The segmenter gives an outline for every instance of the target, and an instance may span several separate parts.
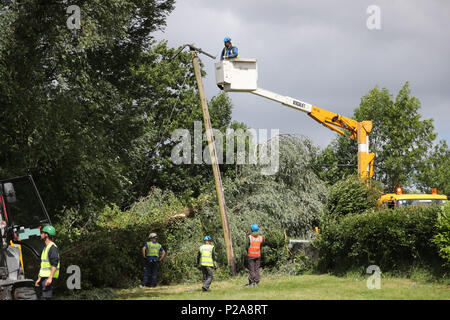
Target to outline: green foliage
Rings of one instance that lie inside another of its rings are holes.
[[[273,175],[261,175],[261,166],[249,165],[240,166],[239,173],[234,177],[224,177],[224,188],[237,272],[245,272],[247,255],[246,240],[250,230],[250,225],[255,223],[260,226],[260,232],[264,235],[265,241],[263,247],[263,267],[267,270],[276,270],[283,265],[288,263],[288,255],[285,248],[286,235],[311,237],[320,215],[327,192],[323,183],[309,169],[315,155],[310,140],[301,137],[283,136],[280,140],[280,164],[279,171]],[[198,213],[179,224],[174,225],[170,233],[176,236],[173,251],[179,258],[175,266],[179,268],[186,267],[193,268],[195,264],[196,252],[202,237],[207,234],[212,236],[216,251],[221,272],[227,271],[227,261],[221,221],[215,193],[207,195],[198,207]],[[195,275],[195,270],[187,269],[181,276],[179,280],[189,278],[188,271]],[[169,275],[173,273],[172,266],[170,270]],[[209,190],[214,190],[211,184]]]
[[[117,298],[116,294],[113,289],[109,288],[93,288],[95,289],[83,290],[75,290],[70,292],[66,292],[63,294],[54,296],[54,299],[59,300],[112,300]]]
[[[445,140],[440,140],[429,153],[427,159],[418,169],[418,174],[416,178],[419,185],[419,189],[424,192],[429,193],[433,188],[437,188],[439,194],[444,194],[450,197],[450,150]]]
[[[145,196],[146,192],[153,186],[163,189],[168,189],[188,197],[197,197],[204,189],[206,183],[212,179],[211,166],[203,161],[200,165],[194,162],[195,149],[194,122],[199,122],[204,134],[203,116],[194,76],[188,52],[177,55],[179,62],[167,59],[176,52],[171,49],[166,49],[164,43],[156,47],[159,51],[164,52],[163,58],[168,60],[160,63],[161,67],[156,67],[158,74],[172,73],[171,69],[182,70],[173,75],[176,79],[171,78],[167,79],[167,87],[161,84],[167,77],[152,76],[147,69],[141,70],[138,77],[140,85],[149,89],[143,91],[142,101],[146,107],[147,121],[145,128],[146,133],[140,138],[135,140],[131,148],[132,156],[131,162],[127,169],[133,184],[130,188],[131,198],[127,201],[130,203],[140,197]],[[226,129],[230,126],[232,105],[231,100],[222,92],[210,100],[208,104],[211,116],[211,123],[213,128],[219,130],[225,135]],[[173,148],[182,142],[174,134],[174,130],[186,129],[189,133],[190,163],[173,164],[172,155]],[[155,99],[162,99],[158,106],[154,106],[154,100],[148,100],[147,93],[158,83],[157,89],[161,91]],[[207,140],[200,142],[201,152],[208,149]],[[227,171],[227,165],[221,165],[221,171]],[[164,64],[169,64],[172,68],[164,68]],[[184,87],[178,88],[179,84],[184,82]],[[223,148],[223,152],[225,155],[227,150]],[[169,86],[173,83],[173,87]]]
[[[433,241],[438,247],[440,256],[445,260],[445,265],[450,267],[450,202],[447,202],[441,209],[439,213],[436,225],[437,231],[438,233],[434,236]]]
[[[84,290],[96,287],[125,287],[138,284],[141,277],[143,264],[141,250],[149,233],[155,231],[158,235],[158,240],[167,252],[167,258],[160,265],[159,280],[162,284],[200,281],[202,275],[196,268],[197,253],[204,235],[211,235],[215,247],[219,268],[216,272],[218,278],[228,278],[229,274],[221,221],[214,186],[209,184],[209,191],[197,198],[183,199],[171,192],[153,188],[150,194],[125,211],[120,210],[117,206],[105,207],[103,211],[97,214],[88,214],[92,218],[88,223],[77,212],[68,210],[64,218],[57,227],[58,233],[57,243],[61,251],[63,265],[75,264],[81,267],[83,279],[82,283]],[[241,171],[233,180],[229,177],[224,179],[224,188],[237,271],[246,273],[247,253],[246,242],[251,224],[257,223],[265,239],[263,247],[263,267],[267,270],[276,270],[290,263],[285,241],[287,236],[311,236],[313,228],[319,219],[326,196],[326,188],[320,180],[306,170],[311,164],[314,155],[310,147],[310,141],[304,138],[286,137],[280,140],[280,171],[272,176],[261,175],[261,167],[253,165],[242,166]],[[284,166],[291,162],[296,164],[294,170],[287,172]]]
[[[338,135],[335,139],[331,141],[329,145],[319,154],[313,168],[318,176],[329,185],[333,185],[349,176],[357,174],[357,159],[356,155],[357,149],[355,141],[350,139],[346,136]]]
[[[404,270],[408,269],[414,266],[432,266],[436,272],[440,272],[439,266],[442,261],[438,254],[438,248],[432,240],[437,233],[436,226],[438,214],[441,210],[439,206],[431,206],[427,207],[406,207],[393,210],[389,209],[381,211],[370,210],[362,214],[348,215],[339,220],[326,218],[321,225],[320,235],[315,244],[320,253],[319,270],[343,272],[356,268],[366,268],[370,265],[377,265],[381,268],[382,272]]]
[[[44,6],[35,0],[29,0],[20,5],[14,1],[5,1],[8,5],[1,17],[2,34],[0,38],[0,103],[5,107],[0,112],[0,126],[2,133],[0,144],[0,178],[32,173],[53,218],[62,218],[61,210],[73,209],[82,214],[91,214],[106,205],[118,205],[124,208],[146,195],[153,186],[190,196],[198,196],[211,176],[209,165],[174,165],[170,157],[174,143],[171,134],[177,128],[187,128],[192,134],[194,121],[203,121],[190,53],[184,51],[173,58],[177,50],[167,47],[167,42],[155,43],[150,33],[165,26],[165,18],[174,8],[174,0],[156,1],[124,0],[110,4],[101,1],[75,2],[81,9],[82,27],[79,31],[66,28],[67,4],[55,2]],[[224,132],[231,122],[231,101],[224,93],[212,98],[209,104],[213,127]]]
[[[111,287],[119,287],[132,285],[140,277],[143,265],[141,250],[150,232],[159,232],[162,227],[166,225],[172,216],[183,208],[177,198],[171,192],[164,192],[154,188],[147,198],[143,199],[126,212],[122,212],[117,206],[105,208],[96,218],[89,223],[83,223],[82,215],[74,216],[63,220],[56,226],[58,233],[56,241],[60,250],[63,270],[66,266],[73,264],[81,267],[83,279],[82,283],[83,289],[97,288],[106,286]],[[164,234],[160,234],[160,242],[165,243]]]
[[[365,183],[357,175],[352,175],[345,179],[334,184],[330,189],[325,209],[326,213],[333,216],[338,217],[344,216],[350,214],[354,214],[361,213],[367,210],[376,208],[378,200],[382,193],[378,188],[378,187],[373,184],[368,188]]]
[[[66,26],[68,4],[63,1],[44,2],[36,0],[20,1],[3,1],[3,11],[0,18],[2,29],[0,37],[0,119],[0,177],[7,177],[32,173],[51,213],[64,208],[79,208],[83,212],[91,206],[103,207],[107,203],[121,203],[124,190],[130,183],[123,165],[129,163],[128,145],[143,134],[142,120],[145,110],[141,105],[136,105],[138,83],[133,81],[133,69],[152,42],[150,33],[163,27],[167,14],[173,10],[174,0],[158,1],[124,0],[112,3],[101,1],[72,1],[81,9],[82,29],[70,31]],[[153,54],[153,64],[158,64],[158,56]]]

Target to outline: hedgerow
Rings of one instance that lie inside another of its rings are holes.
[[[447,202],[441,209],[438,215],[436,226],[438,233],[434,236],[433,240],[434,244],[438,247],[440,256],[444,259],[445,266],[450,267],[450,202]]]
[[[338,220],[328,217],[323,220],[320,236],[315,244],[320,253],[319,270],[326,271],[344,272],[356,268],[363,270],[371,265],[378,265],[383,272],[390,271],[406,271],[415,266],[423,266],[437,268],[442,265],[442,259],[439,255],[439,248],[433,240],[438,232],[436,226],[440,206],[430,206],[428,207],[406,207],[393,210],[389,209],[380,211],[370,210],[361,214],[350,214]]]

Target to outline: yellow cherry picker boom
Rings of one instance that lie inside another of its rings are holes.
[[[353,140],[357,140],[358,146],[358,173],[361,179],[368,183],[373,174],[373,162],[375,155],[374,153],[369,153],[369,134],[372,129],[372,121],[368,120],[359,122],[341,115],[315,106],[297,99],[275,93],[264,89],[258,88],[257,83],[258,78],[257,59],[248,59],[238,58],[236,59],[229,59],[215,63],[215,76],[218,87],[227,92],[248,92],[280,103],[285,106],[307,113],[312,118],[326,127]]]

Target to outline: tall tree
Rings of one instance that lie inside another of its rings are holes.
[[[68,4],[62,1],[42,1],[38,0],[10,1],[2,0],[3,13],[0,17],[2,29],[0,48],[0,171],[2,177],[31,173],[35,176],[46,203],[52,212],[66,206],[83,206],[91,204],[117,201],[128,183],[123,168],[123,160],[128,157],[127,146],[143,133],[142,118],[144,109],[136,105],[129,83],[133,63],[151,46],[151,33],[165,26],[165,18],[173,8],[174,0],[158,1],[131,0],[113,1],[71,1],[71,5],[79,5],[81,14],[81,29],[68,29],[66,24]]]

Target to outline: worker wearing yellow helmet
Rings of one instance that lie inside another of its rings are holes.
[[[53,241],[53,237],[55,236],[56,232],[55,228],[51,225],[47,225],[41,229],[40,237],[42,241],[44,241],[45,246],[42,252],[41,257],[41,262],[39,274],[35,286],[41,286],[41,300],[50,300],[52,297],[53,291],[55,287],[55,280],[59,278],[60,262],[59,254],[58,249],[56,245]]]

